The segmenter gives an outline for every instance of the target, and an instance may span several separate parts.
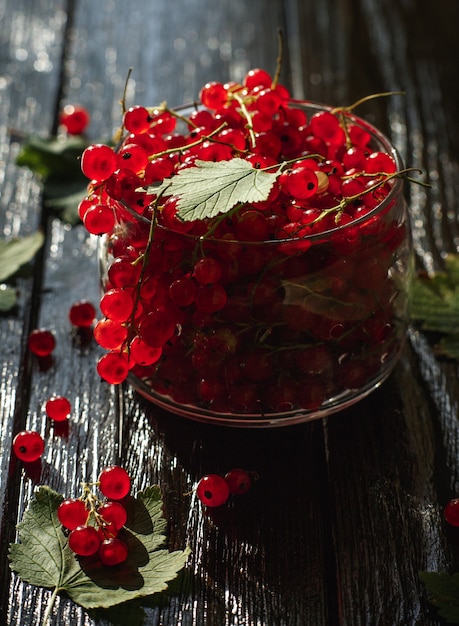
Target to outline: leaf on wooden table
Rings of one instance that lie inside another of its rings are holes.
[[[29,236],[7,240],[0,240],[0,281],[4,281],[13,275],[23,265],[27,263],[33,258],[44,242],[44,237],[42,231],[39,231]]]
[[[444,335],[436,346],[437,352],[441,355],[456,359],[459,359],[459,254],[449,254],[445,260],[445,271],[436,273],[430,276],[420,275],[414,280],[412,294],[411,316],[414,320],[418,321],[421,329]]]
[[[459,624],[459,572],[451,575],[445,573],[427,572],[421,572],[420,577],[427,589],[430,602],[437,607],[439,615],[445,619],[448,624]]]
[[[15,289],[4,284],[0,284],[0,313],[4,313],[11,310],[15,306],[17,302],[17,293]]]
[[[128,559],[122,564],[115,567],[102,566],[97,556],[77,559],[68,546],[67,539],[57,517],[57,508],[64,498],[49,488],[42,485],[38,490],[18,527],[20,543],[11,544],[9,554],[12,570],[28,583],[66,593],[75,602],[88,609],[97,608],[107,608],[127,601],[157,593],[166,589],[168,581],[172,580],[184,566],[189,554],[188,550],[171,552],[161,547],[165,542],[166,522],[163,517],[160,487],[149,487],[135,497],[128,498],[125,505],[129,516],[126,525],[118,535],[127,543],[129,551]]]
[[[197,160],[194,166],[181,170],[173,177],[165,180],[158,186],[151,186],[146,189],[148,193],[157,195],[164,194],[177,197],[177,211],[178,217],[185,221],[201,220],[226,213],[239,203],[254,203],[266,200],[278,175],[279,171],[273,173],[254,168],[249,162],[239,158],[234,158],[230,160],[214,162]]]
[[[61,218],[72,224],[77,223],[79,219],[77,210],[79,202],[86,193],[88,181],[81,171],[80,162],[81,154],[89,144],[82,136],[70,136],[66,137],[52,137],[48,138],[30,137],[22,147],[16,161],[18,165],[27,167],[42,178],[45,206],[59,214]]]

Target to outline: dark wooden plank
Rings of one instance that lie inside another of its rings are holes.
[[[0,233],[6,238],[31,234],[41,226],[41,198],[39,182],[26,170],[17,168],[14,163],[20,147],[22,134],[33,133],[48,134],[53,127],[57,94],[59,90],[59,74],[66,22],[65,2],[55,2],[52,7],[36,3],[2,2],[0,26],[0,164]],[[0,554],[3,572],[7,572],[6,553],[8,542],[14,537],[19,486],[20,467],[10,455],[12,436],[27,424],[30,383],[30,362],[26,357],[25,345],[28,332],[36,323],[41,256],[38,254],[35,266],[36,282],[30,276],[18,280],[19,303],[16,311],[0,317],[0,336],[2,348],[0,399],[0,469],[1,473],[0,490],[1,529]],[[0,621],[6,623],[6,603],[8,576],[2,574],[0,596]]]

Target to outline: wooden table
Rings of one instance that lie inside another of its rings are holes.
[[[109,138],[121,120],[119,102],[129,66],[134,69],[127,96],[132,103],[149,105],[166,101],[172,105],[192,100],[207,80],[240,80],[251,66],[275,70],[278,26],[283,28],[287,38],[282,81],[299,97],[344,106],[369,93],[404,90],[405,96],[378,100],[358,110],[390,136],[409,166],[422,169],[431,188],[409,186],[414,242],[419,268],[440,269],[444,253],[458,250],[459,145],[458,4],[457,0],[320,0],[194,0],[124,2],[120,0],[0,0],[0,226],[4,237],[23,236],[43,227],[47,239],[30,272],[18,277],[19,303],[17,310],[0,318],[1,529],[0,552],[0,624],[39,625],[50,592],[26,585],[8,571],[6,551],[37,482],[72,495],[82,479],[94,479],[102,466],[119,461],[133,474],[136,490],[157,482],[163,490],[171,550],[191,546],[188,575],[175,595],[162,606],[146,608],[145,624],[225,626],[430,625],[443,623],[428,603],[419,571],[447,571],[457,565],[442,515],[443,505],[459,491],[458,365],[438,359],[428,338],[412,329],[398,367],[382,387],[355,407],[318,422],[270,430],[243,430],[203,425],[168,415],[139,398],[129,387],[111,388],[96,376],[97,345],[78,343],[66,316],[71,303],[83,298],[98,302],[96,245],[80,225],[72,227],[43,209],[40,182],[29,170],[14,165],[21,141],[9,129],[46,136],[56,130],[56,116],[64,103],[82,103],[92,113],[91,138]],[[204,514],[196,499],[187,495],[201,475],[239,466],[256,470],[261,478],[249,496],[213,520]],[[41,474],[33,482],[10,452],[13,435],[25,427],[38,429],[47,439]],[[57,343],[53,365],[42,372],[25,347],[29,332],[40,325],[54,331]],[[67,395],[74,407],[67,437],[59,437],[46,420],[43,404],[52,393]],[[67,599],[59,599],[52,624],[94,624],[93,617]]]

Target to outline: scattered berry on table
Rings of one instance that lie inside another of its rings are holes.
[[[453,526],[459,526],[459,497],[454,499],[450,500],[447,504],[444,509],[444,516],[446,521]]]
[[[67,104],[62,110],[59,116],[59,122],[66,130],[69,135],[80,135],[85,131],[90,121],[90,115],[86,108],[79,105]]]
[[[48,356],[54,351],[56,344],[55,336],[51,331],[44,329],[35,329],[29,334],[28,341],[28,346],[30,351],[37,356],[42,357]]]
[[[13,450],[17,458],[25,462],[32,462],[37,460],[42,456],[45,447],[45,443],[41,435],[37,431],[29,430],[25,430],[18,433],[13,440]]]
[[[72,304],[69,310],[69,319],[72,325],[79,328],[89,328],[93,323],[96,317],[96,310],[93,304],[85,299]]]
[[[203,504],[209,507],[217,507],[226,503],[230,493],[229,486],[226,480],[221,476],[217,474],[210,474],[201,478],[197,486],[196,492],[199,499]]]
[[[46,401],[45,407],[45,411],[49,418],[55,421],[62,421],[66,420],[69,416],[71,411],[71,405],[69,401],[66,397],[62,396],[53,396]]]
[[[252,481],[251,478],[250,473],[245,470],[239,468],[235,468],[226,473],[224,477],[229,487],[230,494],[239,495],[245,494],[250,490]]]

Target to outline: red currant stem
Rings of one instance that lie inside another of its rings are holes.
[[[238,103],[240,107],[242,115],[246,119],[250,145],[252,149],[256,144],[255,134],[253,128],[252,119],[248,110],[247,109],[243,98],[242,98],[237,94],[233,94],[232,96]]]
[[[282,28],[278,28],[278,55],[276,61],[276,68],[275,72],[271,86],[272,90],[276,88],[279,80],[283,63],[284,51],[284,36]]]
[[[131,66],[128,70],[124,85],[123,93],[120,101],[123,117],[126,112],[127,108],[126,109],[127,89],[128,85],[133,69]]]
[[[150,224],[150,219],[149,219],[143,215],[138,213],[131,208],[122,198],[119,202],[128,213],[137,220],[145,223]],[[144,189],[140,187],[139,191],[144,191]]]
[[[208,135],[202,136],[196,141],[179,148],[173,148],[167,149],[149,156],[149,160],[151,161],[160,157],[166,156],[170,154],[180,153],[191,148],[197,147],[205,141],[210,140],[213,136],[217,134],[227,126],[226,121]]]
[[[194,127],[194,128],[198,128],[198,125],[193,122],[194,121],[187,118],[187,117],[179,113],[177,110],[168,108],[165,102],[164,104],[164,112],[166,112],[170,114],[174,117],[185,123],[185,124],[189,126],[190,125]]]
[[[54,606],[55,602],[60,590],[58,584],[53,590],[48,602],[41,624],[41,626],[48,626],[50,623],[51,616]]]
[[[417,168],[407,168],[390,174],[385,173],[373,174],[384,176],[384,178],[365,190],[357,194],[343,198],[339,204],[324,210],[316,219],[311,222],[311,224],[315,224],[331,213],[336,213],[336,222],[344,210],[347,206],[356,200],[360,199],[363,196],[374,191],[387,182],[395,178],[405,178],[404,173],[416,171],[422,174],[422,171]],[[414,178],[412,182],[418,182]]]
[[[379,98],[384,97],[388,97],[398,95],[406,95],[405,91],[391,91],[387,92],[382,92],[368,95],[357,100],[352,105],[341,107],[332,108],[331,113],[336,114],[342,112],[352,112],[356,108],[362,104],[368,101]]]
[[[130,78],[133,69],[131,66],[128,70],[124,85],[122,97],[121,97],[120,101],[122,117],[124,118],[127,108],[126,110],[127,89]],[[121,141],[122,136],[123,132],[123,124],[115,133],[113,139],[114,143],[116,144]]]

